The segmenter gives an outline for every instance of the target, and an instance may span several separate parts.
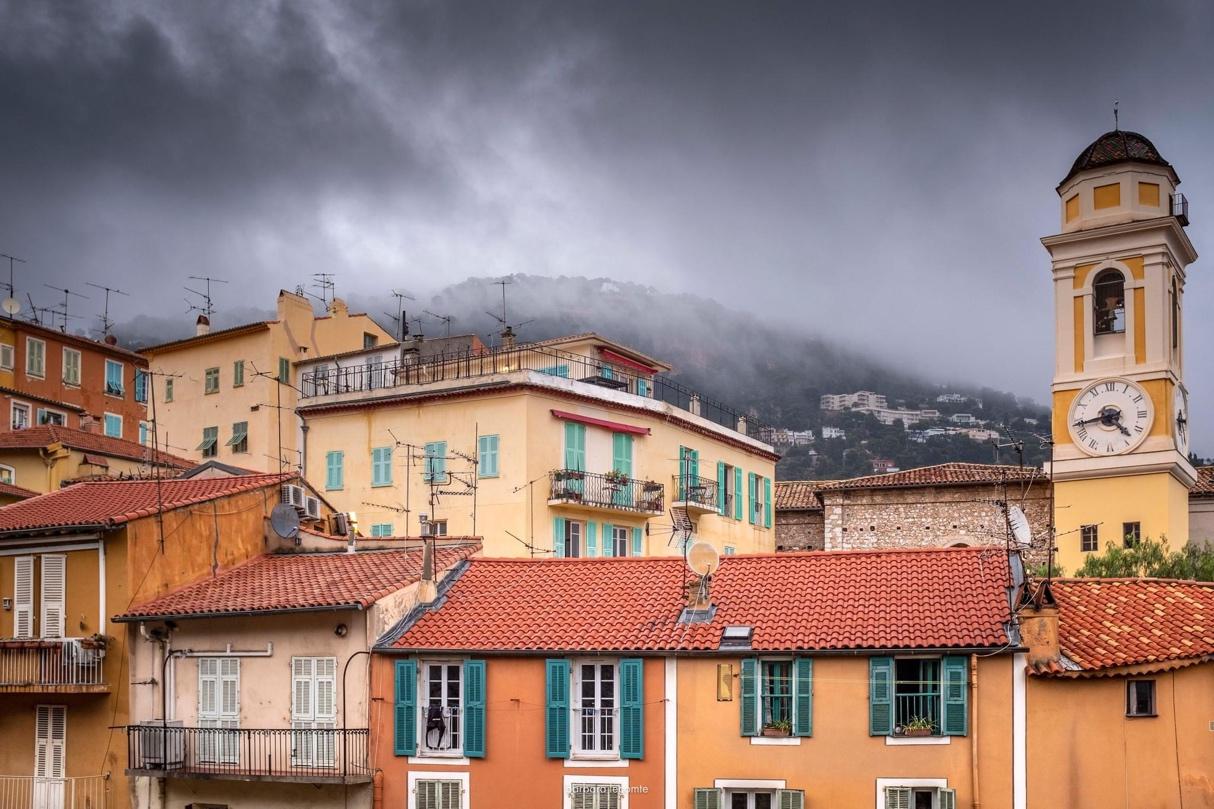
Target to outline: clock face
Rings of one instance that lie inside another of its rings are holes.
[[[1149,396],[1134,382],[1118,378],[1100,380],[1085,388],[1072,403],[1069,415],[1069,430],[1074,441],[1086,454],[1099,456],[1120,454],[1133,450],[1144,440],[1150,429],[1153,419],[1153,407]]]
[[[1173,411],[1174,415],[1173,430],[1176,444],[1178,451],[1187,456],[1189,452],[1190,437],[1189,428],[1189,418],[1186,391],[1178,384],[1174,389],[1174,398]]]

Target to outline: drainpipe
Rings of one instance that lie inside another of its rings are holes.
[[[980,793],[979,741],[978,683],[977,672],[977,655],[970,654],[970,675],[971,697],[970,723],[971,743],[973,809],[980,809],[981,804]]]
[[[373,774],[372,787],[372,797],[373,795],[372,805],[373,809],[383,809],[384,804],[383,800],[383,787],[384,775],[382,770],[377,769]]]

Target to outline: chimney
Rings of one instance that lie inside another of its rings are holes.
[[[417,605],[430,605],[437,599],[437,588],[435,580],[433,552],[433,540],[423,540],[422,571],[417,593]]]
[[[105,344],[112,346],[116,346],[118,341],[115,335],[111,333],[107,333],[104,338]]]
[[[196,324],[196,336],[200,336],[208,334],[210,330],[210,322],[208,317],[204,314],[200,314],[197,319]]]
[[[96,434],[98,431],[97,429],[98,423],[96,419],[92,414],[83,413],[80,415],[79,428],[82,431]]]
[[[1058,608],[1049,590],[1048,582],[1041,585],[1037,592],[1032,595],[1020,609],[1018,613],[1022,646],[1028,647],[1027,664],[1033,668],[1047,668],[1059,663],[1061,655],[1059,633],[1059,619]]]
[[[347,303],[343,299],[335,297],[328,306],[328,314],[338,317],[344,317],[348,316],[349,311]]]
[[[501,334],[502,346],[504,348],[514,348],[516,345],[516,337],[511,326],[507,325]]]

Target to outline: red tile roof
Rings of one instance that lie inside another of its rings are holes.
[[[195,466],[196,462],[162,452],[154,452],[151,448],[135,442],[91,432],[55,425],[45,425],[0,433],[0,449],[39,449],[54,443],[61,443],[72,449],[113,457],[146,462],[155,457],[161,465],[184,470]]]
[[[998,550],[969,548],[797,553],[725,556],[712,582],[711,595],[717,611],[710,622],[695,624],[678,623],[689,575],[682,558],[558,559],[473,559],[448,588],[438,607],[422,613],[388,648],[465,651],[626,651],[717,650],[725,625],[748,625],[754,628],[752,647],[758,651],[797,650],[996,648],[1008,643],[1003,624],[1009,617],[1006,555]]]
[[[1194,487],[1190,490],[1190,497],[1214,497],[1214,466],[1197,467],[1198,477],[1197,482]]]
[[[0,386],[0,393],[9,395],[11,398],[15,398],[21,400],[31,400],[51,405],[58,408],[79,413],[85,412],[85,407],[51,398],[32,394],[18,389],[5,386]]]
[[[0,496],[4,496],[22,499],[26,499],[39,495],[37,492],[9,483],[0,482]]]
[[[280,322],[276,320],[265,320],[217,330],[212,330],[200,335],[197,334],[143,348],[140,352],[146,355],[162,353],[180,348],[253,333],[269,329],[270,325]]]
[[[170,510],[239,493],[277,485],[293,478],[291,474],[260,474],[235,477],[192,479],[93,481],[80,483],[0,508],[0,533],[36,531],[45,529],[96,526],[107,528],[156,513],[159,507]]]
[[[954,462],[884,474],[867,476],[832,482],[822,487],[823,492],[851,489],[895,488],[925,486],[991,484],[1006,481],[1022,482],[1037,479],[1045,480],[1045,474],[1038,468],[1007,465]]]
[[[421,575],[422,553],[420,549],[382,550],[261,555],[218,575],[186,586],[138,606],[117,617],[117,621],[238,613],[242,614],[342,608],[365,608],[380,599],[417,581]],[[435,571],[442,572],[480,551],[480,543],[440,546],[435,553]]]
[[[822,504],[817,493],[825,486],[836,481],[777,481],[775,485],[775,507],[777,511],[804,510],[822,510]]]
[[[1146,664],[1159,664],[1164,667],[1177,661],[1199,659],[1214,655],[1214,583],[1141,578],[1137,579],[1059,579],[1052,582],[1052,591],[1059,610],[1059,637],[1062,653],[1083,672]]]

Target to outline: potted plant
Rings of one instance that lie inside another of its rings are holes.
[[[108,638],[104,635],[100,633],[96,633],[79,639],[79,644],[83,649],[104,650],[108,643]]]
[[[787,720],[777,720],[764,724],[762,731],[762,736],[776,738],[785,738],[790,736],[792,731],[791,722]]]
[[[903,727],[903,735],[909,737],[924,737],[932,735],[934,724],[931,719],[919,716],[914,716]]]
[[[613,469],[604,474],[605,481],[610,485],[617,487],[622,487],[629,482],[629,478],[627,474],[622,471]]]

